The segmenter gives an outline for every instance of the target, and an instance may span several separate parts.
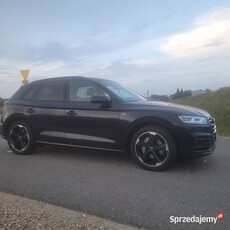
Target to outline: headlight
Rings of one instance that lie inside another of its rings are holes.
[[[187,124],[208,124],[207,119],[205,117],[193,116],[188,116],[180,115],[177,117],[179,117],[181,121]]]

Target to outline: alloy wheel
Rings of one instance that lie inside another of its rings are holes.
[[[9,133],[9,142],[11,146],[14,150],[18,152],[22,152],[26,150],[28,147],[30,143],[30,137],[29,132],[25,126],[21,124],[15,124],[11,129]]]
[[[167,142],[159,133],[148,131],[149,132],[145,132],[138,136],[135,143],[135,152],[138,159],[141,163],[147,166],[152,168],[161,166],[167,159],[169,155],[169,147]]]

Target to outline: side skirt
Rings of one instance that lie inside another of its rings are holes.
[[[51,142],[40,141],[36,141],[36,143],[38,143],[52,145],[66,146],[79,148],[92,149],[99,150],[112,151],[121,152],[125,152],[125,150],[113,149],[104,148],[92,147],[87,146],[75,145],[66,144]]]

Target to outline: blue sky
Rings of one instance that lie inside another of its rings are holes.
[[[31,81],[44,78],[60,76],[83,76],[105,78],[118,81],[145,96],[148,89],[150,94],[172,94],[179,88],[196,90],[209,88],[213,90],[230,85],[230,0],[216,0],[164,0],[160,1],[148,0],[119,0],[113,1],[103,0],[0,0],[0,97],[9,97],[20,87],[22,79],[19,70],[30,69],[29,80]]]

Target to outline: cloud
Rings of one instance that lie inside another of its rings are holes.
[[[152,65],[156,64],[156,60],[152,59],[132,59],[130,60],[124,61],[124,64],[127,65],[135,66],[140,67],[152,66]]]
[[[221,9],[211,12],[203,16],[196,19],[193,25],[193,28],[186,32],[170,36],[164,39],[166,42],[160,48],[161,51],[167,54],[173,58],[180,58],[194,56],[198,57],[202,56],[215,55],[226,53],[230,51],[230,8],[221,8]]]
[[[201,25],[199,26],[205,25],[218,21],[227,20],[225,19],[230,19],[230,8],[228,7],[224,8],[224,7],[217,9],[213,11],[211,11],[204,15],[197,18],[194,23],[196,25]]]
[[[68,44],[59,42],[54,40],[52,41],[48,41],[42,45],[37,47],[31,46],[25,48],[25,56],[26,56],[28,60],[37,61],[50,61],[65,60],[70,58],[70,50],[71,50]]]

